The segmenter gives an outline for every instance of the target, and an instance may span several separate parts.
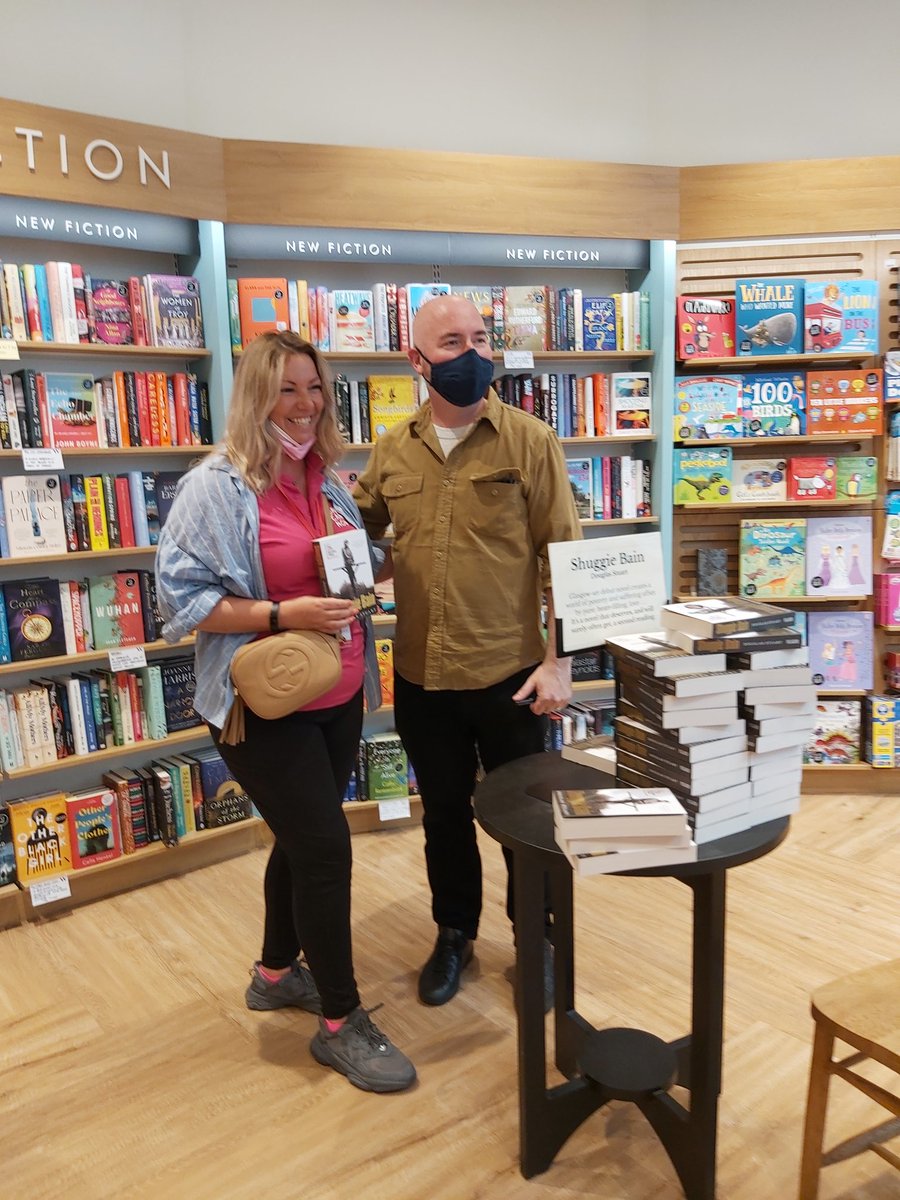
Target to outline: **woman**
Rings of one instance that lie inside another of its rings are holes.
[[[384,1092],[408,1088],[416,1078],[412,1064],[376,1027],[360,1003],[353,970],[350,919],[351,846],[341,802],[355,762],[361,732],[363,685],[371,709],[381,702],[371,625],[355,620],[352,600],[323,597],[311,542],[326,533],[321,502],[328,503],[335,533],[362,525],[356,506],[331,469],[343,449],[326,365],[313,347],[291,332],[264,334],[249,345],[238,366],[222,446],[181,481],[158,546],[157,581],[166,639],[174,641],[196,629],[196,710],[205,718],[220,753],[276,836],[265,877],[265,925],[261,960],[253,966],[246,1001],[253,1010],[295,1006],[321,1015],[310,1047],[314,1057],[365,1090]],[[234,697],[228,669],[236,648],[256,637],[281,630],[306,629],[334,635],[349,627],[350,638],[342,641],[342,674],[336,686],[313,703],[279,720],[265,720],[246,709],[246,739],[236,745],[222,743],[221,732]],[[302,947],[309,970],[298,961]]]

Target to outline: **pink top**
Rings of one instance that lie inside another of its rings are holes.
[[[323,592],[312,543],[313,537],[325,534],[320,494],[323,475],[320,461],[312,453],[307,459],[307,478],[308,500],[286,476],[259,497],[260,548],[263,571],[269,599],[281,601],[301,595],[321,596]],[[312,711],[339,705],[351,699],[362,687],[364,672],[364,654],[363,631],[358,620],[351,623],[351,640],[341,642],[343,672],[341,678],[334,688],[298,711]],[[331,505],[333,529],[336,533],[351,527],[338,509]]]

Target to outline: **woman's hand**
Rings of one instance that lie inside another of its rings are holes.
[[[356,605],[350,600],[326,597],[301,596],[280,602],[279,610],[279,625],[282,630],[295,629],[311,630],[333,635],[352,621],[356,612]]]

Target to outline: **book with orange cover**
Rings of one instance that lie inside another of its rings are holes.
[[[242,344],[244,348],[260,334],[271,331],[283,331],[289,329],[289,310],[287,284],[286,278],[240,278],[237,282]]]

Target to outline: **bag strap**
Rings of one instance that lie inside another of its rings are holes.
[[[320,497],[323,513],[323,518],[326,535],[330,535],[334,533],[331,506],[323,490]]]

